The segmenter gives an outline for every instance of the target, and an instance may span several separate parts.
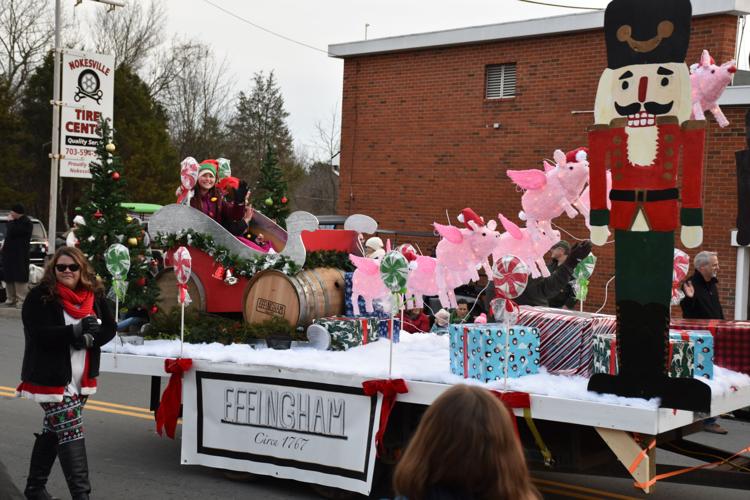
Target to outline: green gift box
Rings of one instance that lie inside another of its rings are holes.
[[[692,378],[694,375],[694,346],[692,342],[681,339],[670,338],[669,347],[669,358],[668,376],[674,378]]]
[[[378,322],[378,318],[366,317],[328,317],[315,319],[314,323],[323,326],[328,332],[331,338],[330,349],[335,350],[344,351],[350,348],[370,343],[379,340]]]

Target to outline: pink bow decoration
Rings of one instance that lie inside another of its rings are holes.
[[[192,259],[190,253],[186,247],[182,246],[173,253],[173,266],[178,288],[178,303],[188,305],[191,301],[188,291],[188,287],[187,284],[190,278],[191,274]]]
[[[189,203],[189,201],[192,196],[193,190],[198,178],[199,164],[193,157],[186,157],[181,163],[181,169],[180,173],[181,177],[181,186],[176,190],[177,203]]]
[[[683,251],[676,248],[674,250],[673,273],[671,305],[678,305],[684,296],[684,294],[681,289],[681,284],[686,277],[689,269],[689,256]]]

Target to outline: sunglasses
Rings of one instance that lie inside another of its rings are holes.
[[[75,272],[79,271],[80,267],[80,265],[75,263],[73,264],[68,264],[70,265],[62,264],[56,264],[55,267],[56,271],[61,272],[61,273],[67,271],[65,270],[70,270],[71,272]]]

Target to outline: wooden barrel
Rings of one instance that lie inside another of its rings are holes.
[[[247,323],[260,323],[275,316],[284,318],[292,324],[305,327],[316,318],[342,314],[344,310],[344,271],[333,268],[315,268],[302,271],[293,277],[276,270],[268,270],[257,273],[249,283],[245,293],[243,311],[244,318]]]

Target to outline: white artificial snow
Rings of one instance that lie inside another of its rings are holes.
[[[289,350],[276,350],[244,344],[223,345],[218,343],[206,344],[184,344],[182,357],[219,362],[225,362],[249,365],[265,365],[283,368],[302,369],[376,378],[387,378],[390,342],[385,338],[376,342],[342,351],[321,351],[308,347],[300,347]],[[482,384],[474,379],[467,380],[449,372],[449,336],[432,334],[411,334],[401,331],[401,342],[393,345],[393,378],[448,384],[463,383]],[[593,393],[587,390],[588,379],[581,376],[550,375],[543,367],[539,374],[507,379],[507,387],[504,381],[497,381],[486,384],[488,388],[514,390],[569,399],[621,405],[642,408],[658,408],[658,399],[645,400]],[[180,354],[180,340],[152,340],[140,345],[118,343],[117,353],[175,358]],[[715,380],[699,379],[711,386],[713,395],[720,395],[744,386],[750,386],[750,376],[715,366]],[[104,352],[114,352],[114,341],[103,347]]]

